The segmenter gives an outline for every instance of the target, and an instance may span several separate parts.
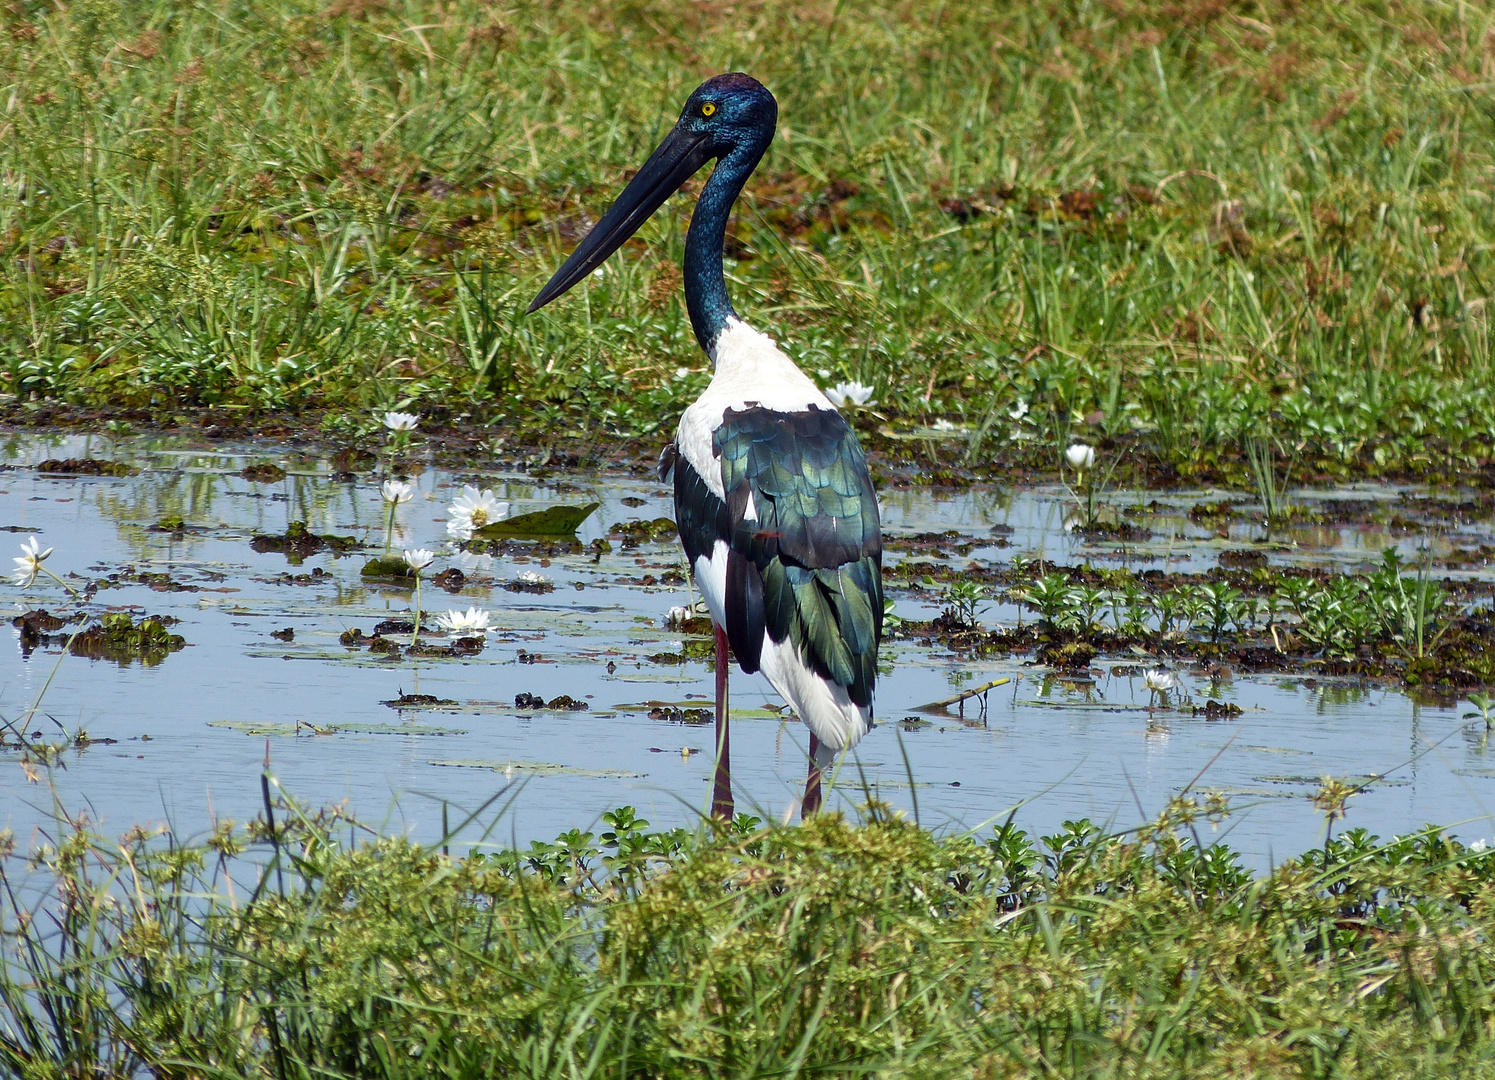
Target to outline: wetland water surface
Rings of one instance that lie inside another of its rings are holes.
[[[445,548],[428,573],[461,568],[461,587],[422,586],[426,614],[475,606],[491,612],[493,629],[476,655],[417,658],[365,648],[381,621],[410,619],[412,588],[361,577],[364,562],[383,551],[385,511],[372,473],[338,474],[328,456],[162,440],[121,444],[15,436],[2,449],[0,519],[15,550],[32,535],[55,550],[45,567],[98,590],[80,603],[44,575],[25,590],[5,578],[0,599],[12,609],[169,616],[185,647],[111,659],[62,655],[70,627],[36,642],[19,625],[0,665],[0,716],[14,725],[41,699],[26,728],[48,742],[83,728],[93,740],[31,783],[13,738],[0,763],[0,821],[23,842],[52,816],[49,779],[64,807],[85,810],[108,833],[167,820],[179,835],[201,834],[214,816],[245,820],[261,810],[260,773],[266,754],[284,789],[312,807],[347,800],[358,817],[434,841],[446,802],[453,821],[502,791],[492,843],[551,839],[568,828],[595,828],[603,811],[630,803],[657,828],[693,821],[708,802],[713,728],[696,721],[712,703],[705,641],[665,629],[667,609],[690,602],[674,535],[625,542],[612,525],[671,516],[669,491],[643,476],[561,474],[547,478],[425,468],[412,477],[419,492],[398,510],[394,547]],[[1487,756],[1484,723],[1461,719],[1466,703],[1419,704],[1400,692],[1357,680],[1179,671],[1180,694],[1239,705],[1241,715],[1221,721],[1150,706],[1138,656],[1098,656],[1087,671],[1057,674],[1024,655],[976,661],[919,639],[887,642],[878,698],[879,724],[842,768],[830,804],[852,808],[867,787],[936,828],[972,827],[1009,816],[1035,836],[1082,817],[1120,829],[1149,819],[1183,789],[1229,795],[1234,811],[1217,832],[1258,867],[1323,840],[1323,817],[1310,801],[1324,776],[1380,779],[1350,801],[1347,822],[1386,836],[1436,821],[1466,840],[1490,837],[1495,799],[1495,752]],[[1146,544],[1093,544],[1065,531],[1062,491],[944,493],[884,491],[889,557],[997,567],[1017,558],[1200,571],[1253,539],[1251,526],[1196,526],[1184,511],[1221,493],[1128,496],[1155,534]],[[776,715],[778,701],[764,679],[733,674],[733,773],[739,810],[782,816],[803,785],[805,729]],[[599,501],[574,543],[482,556],[455,553],[446,539],[447,507],[465,482],[492,488],[518,512]],[[1272,561],[1367,567],[1392,540],[1383,527],[1319,526],[1262,549]],[[254,536],[283,534],[293,520],[362,545],[298,558],[252,545]],[[91,456],[129,463],[129,476],[84,476],[37,471],[38,462]],[[901,617],[928,620],[940,611],[934,592],[891,590]],[[1004,676],[1011,680],[953,714],[920,706]],[[1366,489],[1303,496],[1412,506],[1408,493]],[[1488,521],[1445,527],[1443,546],[1490,543]],[[993,602],[978,613],[987,624],[1017,621],[1016,608]],[[954,529],[933,551],[902,539]],[[587,709],[535,708],[564,695]]]

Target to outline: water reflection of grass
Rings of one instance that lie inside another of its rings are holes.
[[[1199,846],[1197,828],[1226,811],[1215,796],[1204,804],[1180,798],[1150,827],[1114,838],[1083,819],[1036,843],[1010,825],[981,836],[936,836],[874,804],[856,824],[828,814],[801,828],[767,827],[751,817],[713,832],[653,831],[626,806],[604,816],[605,831],[574,830],[531,848],[457,859],[392,836],[352,845],[358,830],[337,811],[310,814],[282,802],[245,828],[223,820],[202,844],[137,830],[112,842],[65,818],[29,852],[31,870],[5,863],[5,934],[0,940],[0,1064],[16,1076],[255,1075],[276,1077],[627,1076],[765,1075],[1114,1076],[1483,1076],[1495,1054],[1495,917],[1482,897],[1495,887],[1495,855],[1430,829],[1384,844],[1356,829],[1253,879],[1223,845]]]

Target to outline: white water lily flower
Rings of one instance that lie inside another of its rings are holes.
[[[1487,841],[1480,839],[1473,842],[1469,845],[1468,850],[1472,852],[1484,852],[1487,848]]]
[[[403,551],[403,559],[410,568],[418,572],[424,569],[431,564],[435,557],[435,553],[427,549],[414,549]]]
[[[848,406],[869,406],[875,403],[872,397],[874,387],[856,381],[839,383],[835,386],[825,390],[826,397],[838,408]]]
[[[1065,453],[1065,458],[1072,467],[1077,470],[1084,470],[1093,467],[1095,462],[1095,449],[1087,444],[1077,443],[1070,446]]]
[[[381,486],[381,496],[385,502],[396,505],[409,501],[413,498],[416,488],[412,483],[394,480],[385,480]]]
[[[393,411],[387,411],[383,417],[383,423],[385,427],[394,432],[406,432],[413,431],[419,423],[419,416],[415,414]]]
[[[490,571],[495,563],[494,557],[486,553],[475,553],[464,550],[459,550],[453,556],[453,560],[465,573],[470,574]]]
[[[1008,413],[1009,417],[1015,422],[1021,421],[1029,412],[1029,406],[1026,401],[1019,399],[1012,410]]]
[[[680,606],[672,606],[666,614],[665,624],[667,629],[676,629],[682,626],[692,615],[688,608]]]
[[[14,558],[16,568],[14,575],[16,583],[22,587],[29,586],[42,570],[42,564],[52,553],[54,549],[48,546],[43,552],[37,539],[33,536],[21,544],[22,555]]]
[[[447,533],[455,539],[469,540],[476,529],[503,519],[508,513],[510,503],[498,500],[490,490],[467,485],[463,487],[462,492],[447,509],[450,516],[447,526]]]
[[[517,580],[522,583],[529,584],[541,584],[548,580],[541,575],[532,571],[522,571],[517,576]]]
[[[464,550],[459,550],[451,557],[461,570],[469,574],[490,571],[495,563],[494,557],[486,553],[476,553]]]
[[[1146,669],[1143,676],[1145,684],[1150,691],[1157,693],[1163,693],[1173,690],[1177,685],[1177,678],[1172,672],[1160,669]]]
[[[441,628],[451,633],[464,636],[480,636],[485,635],[490,625],[490,615],[488,611],[471,607],[467,611],[453,610],[437,616],[436,621]]]

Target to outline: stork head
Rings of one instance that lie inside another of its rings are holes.
[[[532,302],[528,310],[532,313],[561,295],[598,267],[642,225],[645,220],[707,162],[716,159],[746,179],[766,150],[776,130],[777,101],[761,83],[744,73],[727,73],[710,78],[688,97],[677,123],[603,216]]]

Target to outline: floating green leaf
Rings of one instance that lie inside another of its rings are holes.
[[[209,722],[209,726],[230,729],[257,736],[281,736],[345,734],[427,736],[446,736],[467,734],[465,730],[445,728],[427,725],[377,722],[317,724],[305,721],[297,723],[222,720]]]
[[[601,504],[593,502],[580,506],[554,506],[538,511],[506,519],[483,526],[474,531],[474,536],[489,539],[520,537],[550,537],[571,535]]]
[[[428,765],[450,768],[474,768],[506,773],[521,773],[544,776],[559,775],[610,779],[641,778],[647,774],[607,769],[584,769],[552,763],[521,760],[475,759],[428,760]]]
[[[413,571],[401,556],[386,555],[371,559],[362,567],[361,575],[365,577],[379,577],[405,579],[414,577]]]

